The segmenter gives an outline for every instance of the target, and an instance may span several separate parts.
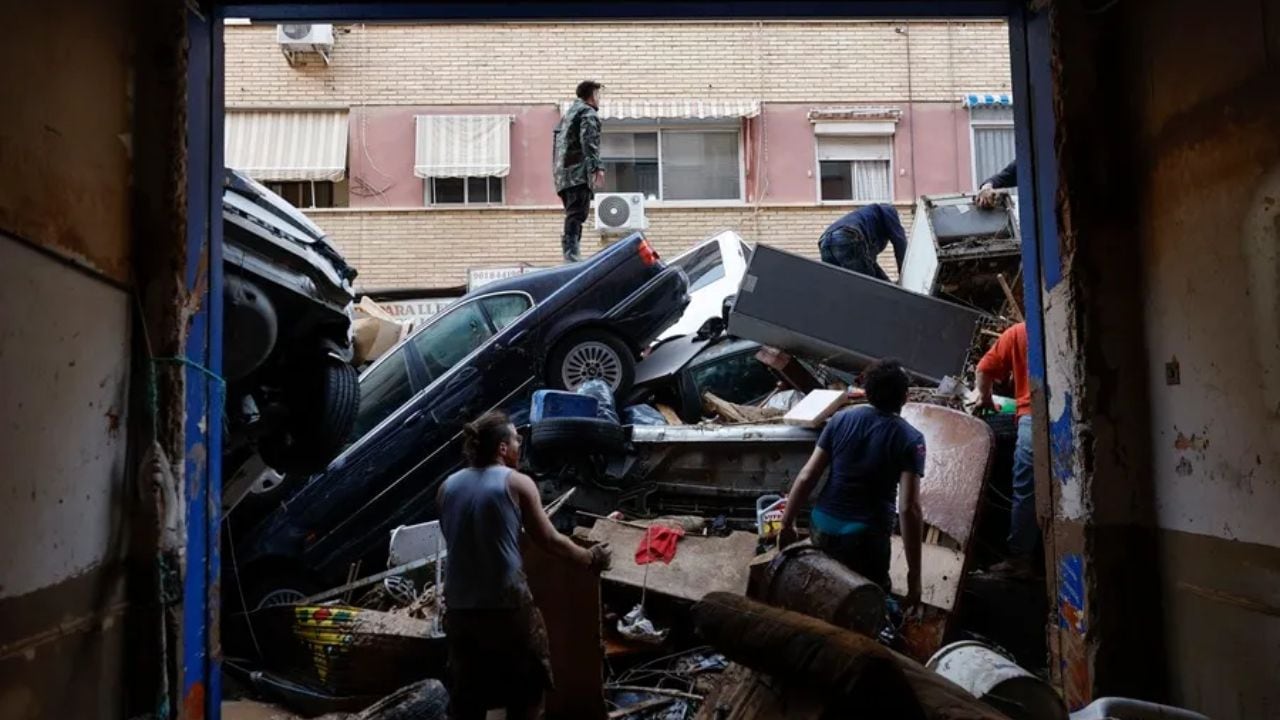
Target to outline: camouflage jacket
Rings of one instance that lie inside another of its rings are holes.
[[[600,143],[601,125],[595,109],[578,99],[565,114],[555,128],[553,146],[553,174],[557,192],[576,186],[589,184],[593,173],[603,168],[600,157]]]

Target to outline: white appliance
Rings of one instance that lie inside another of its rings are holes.
[[[643,193],[600,193],[595,197],[595,228],[603,234],[624,234],[634,231],[646,229],[648,224],[645,214],[645,199]]]
[[[299,53],[315,53],[320,55],[328,65],[329,56],[334,44],[333,24],[322,24],[294,23],[277,25],[277,43],[291,64]]]

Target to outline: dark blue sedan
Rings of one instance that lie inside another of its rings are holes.
[[[322,473],[313,476],[235,545],[248,603],[291,601],[322,583],[340,583],[355,560],[377,562],[385,556],[390,531],[398,526],[436,518],[435,494],[440,480],[462,465],[462,424],[491,409],[503,409],[517,419],[527,413],[531,391],[542,386],[571,389],[591,378],[605,379],[620,394],[630,387],[638,354],[681,314],[688,301],[688,280],[680,269],[666,266],[643,236],[634,233],[585,261],[491,283],[456,301],[375,362],[360,377],[360,404],[353,441]]]

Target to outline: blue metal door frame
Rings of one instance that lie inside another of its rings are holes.
[[[1005,17],[1009,22],[1023,252],[1024,295],[1027,311],[1030,373],[1033,385],[1044,390],[1046,379],[1042,291],[1060,283],[1062,270],[1054,208],[1057,187],[1052,106],[1051,45],[1046,14],[1031,12],[1018,0],[783,2],[752,0],[737,2],[641,2],[634,0],[605,2],[492,3],[488,2],[226,3],[210,0],[210,11],[202,14],[188,2],[188,57],[187,200],[188,215],[186,287],[196,308],[187,338],[185,469],[187,497],[187,567],[204,570],[186,573],[183,604],[182,718],[219,718],[221,692],[219,635],[221,466],[223,387],[220,380],[222,356],[222,294],[208,290],[222,287],[222,226],[221,222],[223,67],[222,20],[230,16],[258,21],[459,21],[528,20],[763,19],[875,18],[888,19]],[[1051,457],[1037,460],[1038,473],[1053,463],[1055,443],[1045,442]],[[1046,418],[1047,406],[1034,409]]]

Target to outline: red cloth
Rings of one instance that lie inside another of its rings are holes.
[[[1018,323],[1005,331],[979,362],[977,369],[999,381],[1005,381],[1012,377],[1017,405],[1016,416],[1031,414],[1031,391],[1028,372],[1026,323]]]
[[[640,542],[635,554],[635,561],[637,565],[643,565],[651,562],[658,561],[669,564],[676,554],[678,540],[686,534],[682,528],[657,525],[651,525],[646,531]]]

